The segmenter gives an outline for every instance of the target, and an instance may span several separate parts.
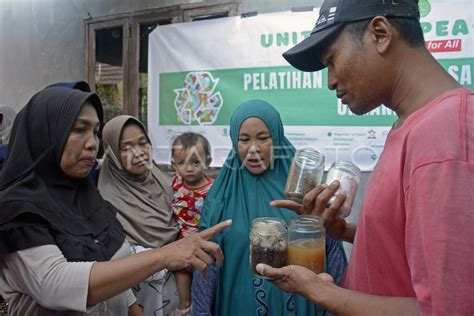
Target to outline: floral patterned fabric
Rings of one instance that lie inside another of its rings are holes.
[[[198,230],[201,217],[201,210],[208,192],[213,184],[213,180],[206,176],[207,183],[200,187],[193,189],[189,189],[185,184],[183,180],[180,176],[173,176],[172,185],[174,193],[172,204],[172,208],[180,228],[180,239],[192,232],[197,232]]]

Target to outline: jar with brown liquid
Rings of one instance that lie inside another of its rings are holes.
[[[298,265],[306,267],[316,273],[320,273],[324,272],[325,260],[325,239],[326,231],[324,227],[324,221],[319,217],[308,215],[304,215],[300,216],[292,217],[288,232],[288,242],[287,265]]]
[[[269,217],[254,218],[250,234],[250,264],[253,274],[261,278],[269,278],[259,274],[255,268],[257,264],[262,263],[279,268],[285,266],[287,255],[287,231],[285,222],[282,219]]]

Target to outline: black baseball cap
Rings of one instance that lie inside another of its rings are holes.
[[[418,0],[325,0],[321,6],[318,18],[310,36],[289,50],[283,53],[283,57],[293,66],[298,69],[304,71],[315,71],[320,70],[326,67],[322,62],[320,57],[322,52],[336,35],[349,23],[373,18],[374,16],[397,17],[420,19],[418,4]]]

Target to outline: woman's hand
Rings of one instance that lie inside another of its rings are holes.
[[[351,242],[353,241],[353,228],[347,230],[348,226],[345,220],[340,218],[338,215],[339,210],[342,206],[346,198],[345,194],[338,194],[335,200],[332,204],[328,205],[328,201],[336,192],[340,185],[339,181],[334,181],[330,186],[323,184],[319,185],[305,195],[302,205],[293,201],[285,200],[278,200],[272,201],[270,205],[274,207],[278,207],[290,209],[301,215],[314,215],[322,218],[327,232],[330,237],[336,240],[340,240],[340,239]]]
[[[223,254],[218,245],[208,240],[228,227],[232,224],[232,220],[227,220],[216,225],[198,234],[194,234],[190,236],[167,245],[161,248],[145,251],[119,259],[93,263],[89,278],[89,285],[87,301],[87,306],[93,306],[122,292],[130,288],[149,277],[151,275],[165,268],[172,270],[181,269],[189,267],[193,267],[202,271],[209,265],[213,263],[211,255],[215,256],[218,264],[221,264],[223,260]]]
[[[232,220],[227,220],[205,230],[197,234],[191,234],[181,239],[166,245],[159,249],[160,256],[164,258],[166,268],[170,270],[177,270],[192,267],[202,272],[210,265],[214,263],[214,261],[211,255],[215,256],[217,264],[222,264],[223,260],[223,254],[220,247],[215,243],[208,240],[228,227],[232,224]]]

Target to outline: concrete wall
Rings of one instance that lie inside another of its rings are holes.
[[[229,1],[203,0],[28,0],[0,0],[0,104],[12,105],[18,110],[25,105],[34,92],[53,82],[84,79],[84,19],[94,18],[183,4],[217,4]],[[318,7],[322,0],[295,0],[291,1],[275,0],[242,0],[242,12],[257,11],[261,13],[286,10],[296,7],[312,5]]]
[[[88,16],[83,1],[64,1],[58,0],[28,1],[20,0],[11,2],[0,1],[0,41],[1,45],[0,62],[0,104],[12,105],[18,109],[25,105],[31,95],[49,83],[55,81],[83,78],[84,58],[84,32],[83,19]]]

